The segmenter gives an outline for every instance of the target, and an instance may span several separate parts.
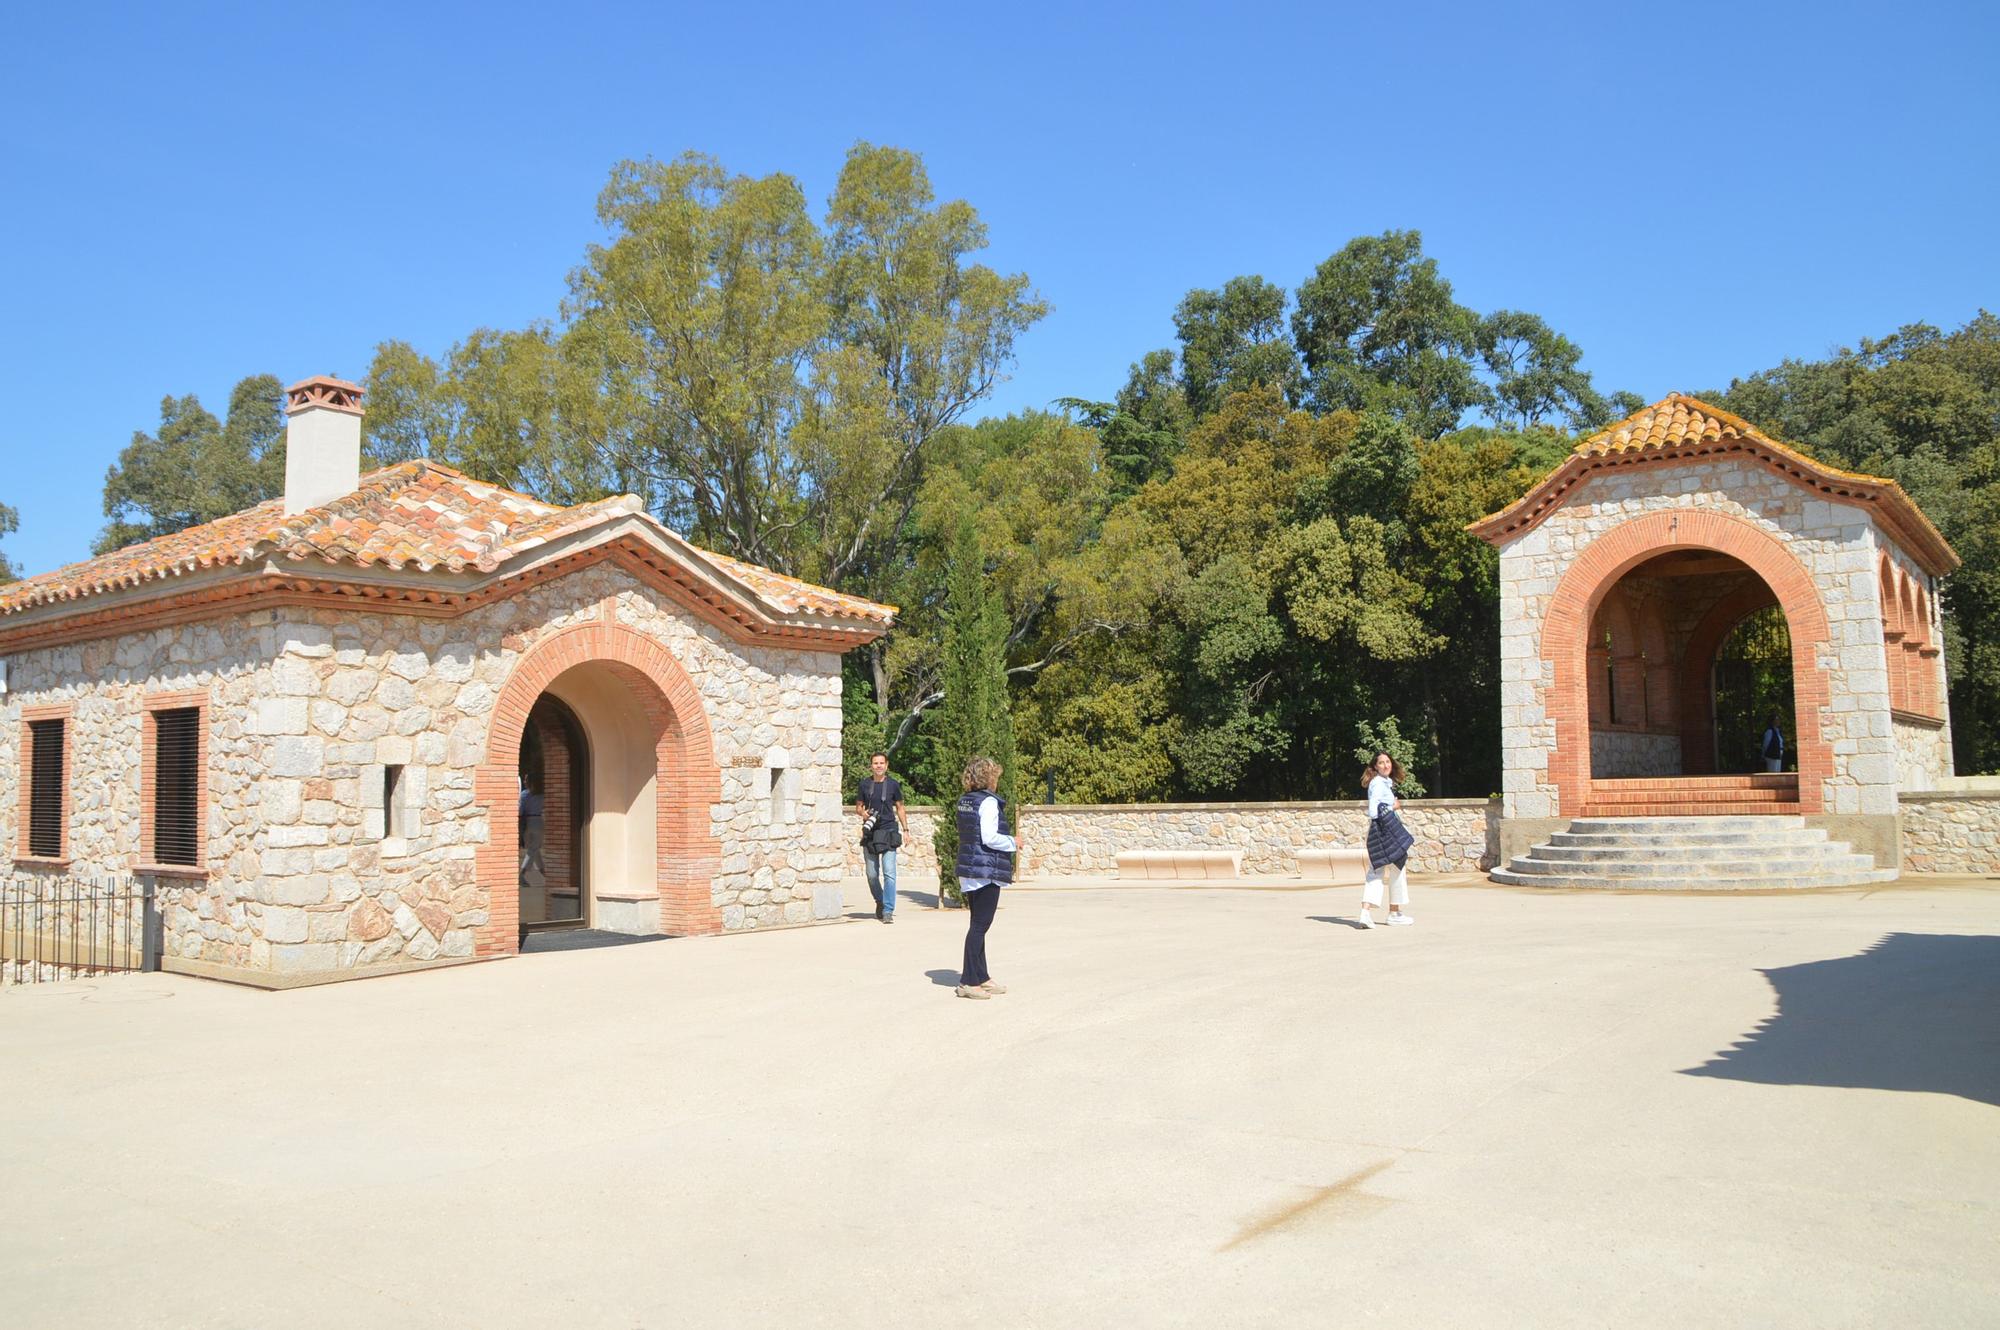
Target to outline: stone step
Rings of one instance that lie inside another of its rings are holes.
[[[1509,869],[1494,869],[1488,875],[1491,880],[1508,885],[1565,889],[1738,891],[1803,889],[1852,886],[1893,881],[1899,876],[1895,869],[1875,869],[1845,873],[1817,873],[1787,877],[1764,875],[1738,879],[1715,878],[1665,879],[1637,878],[1613,880],[1598,876],[1582,875],[1563,876],[1517,873]]]
[[[1765,773],[1758,772],[1727,775],[1656,777],[1602,777],[1593,779],[1592,787],[1601,789],[1708,790],[1753,788],[1796,787],[1800,780],[1796,772]]]
[[[1581,874],[1618,880],[1660,878],[1682,881],[1709,878],[1725,879],[1746,878],[1761,874],[1790,878],[1824,873],[1843,874],[1874,869],[1873,856],[1841,852],[1789,858],[1761,856],[1703,860],[1661,856],[1645,859],[1611,860],[1569,860],[1543,857],[1539,847],[1534,853],[1511,860],[1508,870],[1521,875],[1573,876]]]
[[[1724,817],[1690,816],[1640,817],[1597,817],[1588,815],[1570,820],[1567,832],[1577,834],[1646,834],[1759,832],[1776,829],[1802,829],[1805,825],[1802,816],[1790,815]]]
[[[1826,841],[1800,841],[1796,842],[1762,842],[1710,845],[1694,845],[1677,842],[1665,845],[1596,844],[1590,845],[1560,845],[1549,843],[1535,845],[1528,853],[1536,858],[1573,862],[1650,862],[1665,859],[1692,861],[1775,859],[1794,860],[1845,856],[1849,847]]]
[[[1826,829],[1817,827],[1777,828],[1765,834],[1753,831],[1694,831],[1631,833],[1624,834],[1559,832],[1552,834],[1549,844],[1567,847],[1605,846],[1638,848],[1667,846],[1712,847],[1748,846],[1799,846],[1829,843]]]
[[[1588,817],[1573,819],[1564,830],[1488,875],[1495,881],[1511,885],[1624,890],[1718,890],[1791,889],[1855,885],[1894,880],[1897,871],[1878,869],[1873,858],[1829,837],[1824,828],[1807,827],[1801,816]]]
[[[1597,784],[1589,791],[1589,802],[1618,803],[1628,802],[1651,803],[1665,799],[1695,802],[1759,802],[1796,800],[1797,786],[1743,786],[1724,789],[1660,787],[1656,788],[1607,787]]]
[[[1711,804],[1695,801],[1636,803],[1626,805],[1602,804],[1593,801],[1585,804],[1585,817],[1617,817],[1629,813],[1634,816],[1735,816],[1754,815],[1767,810],[1773,814],[1797,814],[1802,808],[1798,802],[1776,802],[1761,804],[1745,802],[1718,802]]]

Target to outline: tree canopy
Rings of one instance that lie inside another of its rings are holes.
[[[1351,238],[1289,288],[1252,273],[1191,290],[1170,310],[1175,344],[1138,354],[1122,386],[999,418],[974,419],[1046,307],[1027,278],[979,263],[987,230],[971,203],[938,199],[915,153],[857,143],[819,210],[790,175],[745,176],[702,154],[618,164],[597,200],[603,236],[583,250],[558,307],[521,329],[476,328],[438,355],[384,339],[369,365],[365,448],[376,463],[425,456],[562,503],[634,491],[666,522],[711,548],[901,607],[896,631],[843,663],[849,781],[885,746],[916,797],[954,798],[970,731],[1019,748],[1008,772],[1067,801],[1356,797],[1359,750],[1385,744],[1436,793],[1485,795],[1499,786],[1498,556],[1464,526],[1521,495],[1586,432],[1643,404],[1594,384],[1580,346],[1535,312],[1467,308],[1415,230]],[[1900,479],[1966,558],[1947,595],[1954,739],[1961,771],[2000,769],[2000,319],[1986,313],[1952,333],[1918,324],[1814,362],[1793,361],[1733,382],[1720,403],[1839,464]],[[192,397],[166,399],[157,431],[137,434],[106,479],[104,547],[223,515],[280,491],[284,449],[277,380],[261,375],[240,382],[220,423]]]
[[[92,547],[97,554],[232,514],[283,493],[285,432],[282,386],[274,375],[260,374],[241,379],[232,390],[225,419],[219,422],[193,395],[163,398],[157,432],[138,431],[105,476],[102,510],[108,521]]]
[[[0,537],[18,530],[18,512],[9,505],[0,502]],[[0,552],[0,583],[10,582],[16,579],[18,574],[4,552]]]

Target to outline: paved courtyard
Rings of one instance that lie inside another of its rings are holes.
[[[875,1326],[1495,1324],[1992,1325],[2000,1315],[2000,881],[1963,880],[1811,894],[1715,897],[1554,894],[1417,882],[1415,929],[1352,930],[1349,891],[1019,890],[1008,897],[991,937],[995,974],[1014,991],[985,1004],[951,996],[963,916],[908,909],[902,922],[583,950],[280,994],[152,975],[0,993],[0,1323],[24,1326]]]

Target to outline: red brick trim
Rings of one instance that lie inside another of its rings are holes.
[[[132,861],[133,870],[161,876],[210,877],[207,838],[208,814],[208,763],[213,752],[212,733],[213,713],[209,689],[177,692],[146,694],[142,700],[143,716],[140,805],[141,819],[139,844]],[[157,765],[156,715],[159,711],[193,708],[200,712],[197,729],[196,800],[197,839],[195,865],[154,863],[154,812]]]
[[[73,703],[24,707],[20,716],[20,759],[15,862],[24,866],[64,867],[71,861],[70,825],[73,806],[73,772],[76,735],[73,720]],[[50,720],[64,721],[60,841],[59,853],[55,857],[37,856],[30,851],[30,824],[33,748],[33,722]]]
[[[518,829],[513,813],[518,794],[518,768],[522,734],[536,698],[562,673],[581,664],[602,664],[625,681],[655,729],[656,861],[663,931],[680,934],[720,932],[721,913],[711,902],[712,882],[721,862],[720,844],[710,832],[711,809],[721,799],[721,777],[700,695],[683,667],[657,640],[609,620],[572,626],[535,642],[516,662],[491,714],[485,755],[475,774],[475,802],[487,812],[488,838],[476,856],[477,883],[487,902],[490,922],[479,930],[477,948],[480,955],[509,955],[519,950]]]
[[[1826,614],[1811,576],[1781,542],[1749,522],[1725,513],[1683,509],[1637,516],[1595,539],[1569,564],[1552,596],[1542,632],[1542,658],[1553,666],[1554,682],[1546,703],[1557,734],[1549,760],[1549,778],[1557,787],[1559,816],[1581,816],[1591,794],[1589,724],[1586,666],[1588,628],[1600,601],[1629,569],[1662,552],[1691,548],[1711,549],[1740,560],[1763,579],[1785,613],[1792,640],[1794,697],[1799,765],[1799,812],[1821,813],[1825,782],[1833,770],[1832,746],[1822,735],[1822,709],[1830,705],[1830,684],[1819,662],[1819,650],[1829,637]]]

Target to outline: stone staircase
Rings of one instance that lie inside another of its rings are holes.
[[[1755,816],[1705,816],[1583,817],[1488,876],[1509,885],[1632,890],[1740,890],[1844,886],[1895,880],[1898,871],[1878,868],[1872,856],[1852,851],[1847,844],[1830,840],[1824,828],[1807,827],[1799,815],[1768,814]]]

